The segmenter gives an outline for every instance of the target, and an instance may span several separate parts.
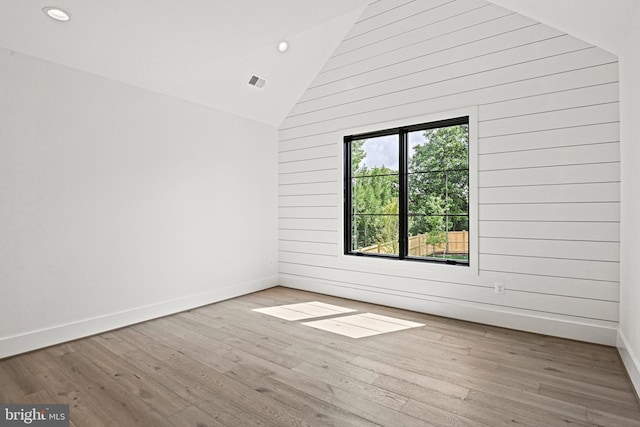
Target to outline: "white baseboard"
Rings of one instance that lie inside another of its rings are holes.
[[[596,323],[586,323],[564,318],[556,318],[533,314],[523,313],[516,310],[501,309],[480,304],[458,302],[413,294],[404,294],[400,291],[384,292],[378,289],[374,290],[357,285],[347,285],[280,274],[280,284],[287,287],[404,309],[419,312],[485,324],[530,332],[611,346],[615,347],[617,342],[617,327]]]
[[[629,345],[628,341],[622,331],[618,331],[618,349],[636,392],[636,396],[640,396],[640,360]]]
[[[23,334],[0,338],[0,359],[26,352],[101,333],[137,323],[191,309],[276,286],[278,281],[277,275],[263,279],[226,286],[208,292],[183,297],[168,301],[147,305],[105,315],[33,331]]]

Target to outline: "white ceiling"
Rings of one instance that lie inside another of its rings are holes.
[[[226,111],[275,126],[279,125],[367,5],[369,0],[45,0],[0,0],[0,47],[47,60],[154,91]],[[66,23],[54,22],[40,11],[44,6],[57,6],[70,12],[72,19]],[[266,79],[268,84],[260,90],[247,84],[252,72]],[[288,40],[291,48],[283,54],[277,51],[277,43],[284,39]]]
[[[636,13],[640,13],[640,1],[636,0],[490,0],[494,3],[524,15],[567,33],[616,54],[620,55]]]
[[[232,113],[275,126],[279,125],[368,4],[369,0],[39,0],[0,0],[0,47],[47,60],[147,89]],[[523,14],[618,54],[624,42],[634,16],[640,9],[639,0],[490,0],[497,4]],[[72,18],[68,23],[53,22],[40,11],[51,4],[70,11]],[[253,72],[268,81],[261,91],[246,83]],[[283,54],[277,51],[277,43],[284,39],[290,41],[290,49]]]

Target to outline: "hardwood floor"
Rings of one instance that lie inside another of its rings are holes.
[[[615,348],[486,326],[284,288],[272,289],[0,361],[0,403],[69,403],[72,426],[303,426],[541,426],[640,426],[640,406]],[[360,339],[353,339],[251,311],[251,309],[307,301],[318,301],[422,323],[427,326]]]

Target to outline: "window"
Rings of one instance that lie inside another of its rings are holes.
[[[345,181],[344,228],[345,254],[438,262],[452,264],[469,265],[469,116],[348,136],[344,138]]]

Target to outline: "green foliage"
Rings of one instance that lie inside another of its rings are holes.
[[[396,198],[390,201],[383,209],[383,213],[389,215],[382,217],[381,241],[385,243],[384,253],[397,254],[399,253],[399,225],[398,221],[399,205],[398,199]]]
[[[379,215],[382,214],[395,214],[394,220],[397,225],[398,205],[398,197],[399,193],[397,176],[393,176],[396,172],[388,168],[381,167],[369,169],[362,167],[358,173],[367,175],[353,179],[352,192],[352,213],[356,215],[353,223],[355,236],[354,243],[355,248],[369,246],[381,242],[385,242],[385,235],[389,235],[389,217]],[[388,206],[395,202],[395,212]]]
[[[361,161],[366,157],[366,153],[363,147],[365,141],[362,140],[351,141],[352,172],[352,175],[356,175],[360,169],[359,165],[360,165]]]
[[[446,205],[443,199],[435,195],[428,195],[427,204],[428,210],[434,215],[429,217],[420,218],[426,224],[428,232],[426,242],[429,245],[439,246],[442,244],[446,243],[447,237],[447,230],[445,222]]]

